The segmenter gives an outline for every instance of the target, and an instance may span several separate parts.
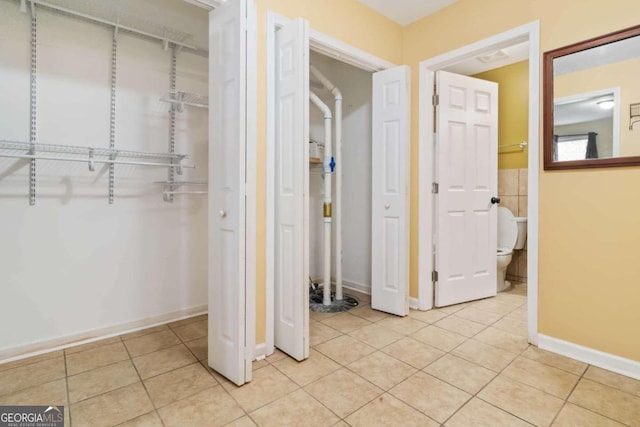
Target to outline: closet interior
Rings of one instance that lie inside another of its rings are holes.
[[[309,156],[310,161],[309,192],[309,259],[311,309],[321,311],[343,311],[351,307],[355,302],[344,297],[350,289],[369,294],[371,290],[371,204],[372,74],[328,56],[312,51],[310,59],[310,133]],[[329,300],[328,288],[324,286],[328,279],[334,286]]]
[[[208,47],[208,10],[180,0],[0,0],[0,91],[6,101],[0,107],[0,201],[4,219],[0,227],[0,256],[4,262],[3,296],[0,308],[6,318],[20,321],[20,328],[3,328],[0,350],[4,355],[21,354],[32,343],[61,344],[70,340],[91,338],[93,330],[105,332],[105,326],[116,330],[207,311]]]

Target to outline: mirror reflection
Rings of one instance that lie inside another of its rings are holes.
[[[545,154],[545,168],[548,162],[555,163],[581,161],[580,166],[586,167],[604,159],[614,159],[619,157],[640,156],[640,72],[640,27],[631,37],[627,34],[620,35],[612,34],[557,50],[546,54],[552,57],[551,68],[547,67],[545,77],[552,77],[552,105],[546,100],[545,107],[553,110],[552,123],[545,122],[545,145],[550,152]],[[609,160],[606,165],[618,165]]]
[[[620,110],[619,87],[605,90],[578,94],[554,99],[554,133],[553,137],[554,161],[566,161],[590,159],[607,158],[620,155],[619,131],[620,121]]]

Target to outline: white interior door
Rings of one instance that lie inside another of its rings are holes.
[[[275,311],[274,340],[275,346],[297,360],[307,359],[309,352],[309,292],[308,287],[309,265],[309,110],[309,53],[308,22],[299,17],[276,31],[276,97],[275,152],[275,232],[274,301]]]
[[[498,87],[496,83],[440,71],[436,75],[438,100],[437,107],[436,142],[436,180],[439,192],[435,195],[436,243],[435,263],[437,275],[435,305],[439,307],[496,295],[497,289],[496,280],[497,260],[496,256],[497,236],[497,205],[492,205],[491,198],[497,195]]]
[[[210,14],[210,37],[209,84],[210,90],[209,141],[209,299],[208,363],[212,368],[236,384],[241,385],[251,380],[252,370],[251,362],[254,345],[252,336],[247,336],[245,304],[246,295],[245,252],[245,215],[246,85],[246,0],[224,2]]]
[[[373,74],[372,141],[372,236],[372,308],[405,317],[409,310],[409,224],[410,144],[410,69],[405,65]]]

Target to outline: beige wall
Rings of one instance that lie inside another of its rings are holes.
[[[303,17],[309,20],[311,28],[396,64],[402,64],[402,27],[354,0],[254,0],[257,8],[258,53],[257,74],[258,78],[257,141],[257,218],[256,313],[256,343],[265,342],[265,329],[266,237],[265,233],[266,227],[266,121],[267,107],[266,90],[267,86],[266,57],[267,12],[271,11],[290,18]]]
[[[540,171],[539,250],[539,329],[540,333],[631,359],[640,360],[640,341],[637,330],[640,319],[637,303],[640,299],[640,265],[637,261],[637,245],[640,240],[640,193],[636,191],[635,184],[640,181],[640,168],[614,168],[608,169],[549,172]],[[638,0],[618,0],[611,2],[596,0],[482,0],[461,0],[442,11],[408,26],[404,32],[404,62],[412,67],[414,88],[418,87],[418,62],[535,20],[541,20],[541,50],[545,51],[636,24],[640,6]],[[418,220],[417,201],[418,93],[415,89],[413,94],[412,149],[412,230],[417,230]],[[417,236],[411,242],[411,285],[413,296],[417,294]],[[537,213],[529,211],[530,219]]]

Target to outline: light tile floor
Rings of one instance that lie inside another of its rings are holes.
[[[364,296],[360,307],[346,314],[311,314],[311,353],[309,359],[299,364],[279,351],[262,361],[254,363],[254,381],[239,388],[207,368],[207,318],[201,316],[0,366],[0,404],[65,404],[67,425],[80,426],[263,426],[441,426],[640,426],[640,382],[529,346],[526,339],[526,284],[493,298],[425,312],[412,311],[406,319],[372,311]]]

